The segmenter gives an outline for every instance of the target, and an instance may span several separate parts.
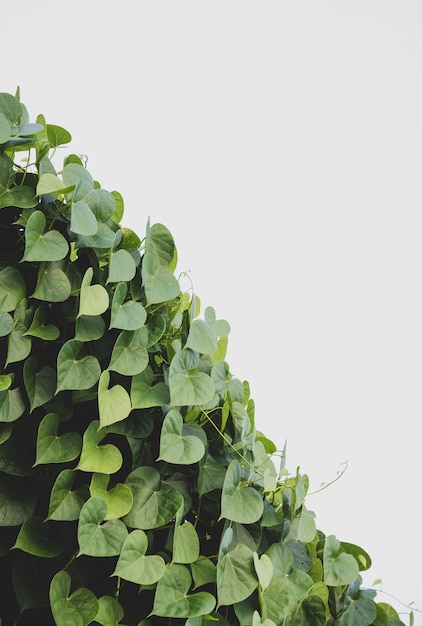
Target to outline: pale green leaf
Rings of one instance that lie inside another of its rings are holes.
[[[86,271],[82,280],[80,292],[79,312],[77,317],[84,316],[98,316],[104,313],[109,308],[109,296],[107,290],[100,284],[91,285],[93,274],[93,268],[89,267]]]
[[[237,460],[233,460],[228,467],[225,477],[222,494],[221,503],[221,517],[244,524],[251,524],[258,521],[262,515],[264,508],[262,495],[253,487],[249,485],[244,485],[242,479],[242,469],[240,464]]]
[[[110,375],[110,371],[106,370],[102,372],[99,380],[98,391],[99,416],[101,428],[125,419],[129,414],[132,408],[130,397],[122,385],[115,385],[109,389]]]
[[[259,583],[255,572],[253,556],[253,551],[245,545],[240,543],[236,544],[232,550],[230,547],[233,535],[233,530],[229,527],[222,537],[217,567],[217,585],[218,605],[230,605],[240,602],[250,596]]]
[[[126,300],[127,291],[127,287],[126,283],[122,282],[117,285],[113,298],[111,310],[111,315],[110,328],[116,328],[124,330],[136,330],[142,327],[146,321],[147,315],[145,309],[142,304],[133,300]]]
[[[133,496],[129,487],[122,483],[118,483],[108,490],[108,485],[110,480],[110,476],[106,474],[100,474],[94,473],[91,480],[90,488],[90,493],[92,497],[100,497],[107,503],[107,512],[104,518],[105,520],[118,519],[126,515],[131,509],[133,502]]]
[[[184,564],[191,564],[199,558],[200,547],[199,538],[194,526],[191,522],[186,521],[182,524],[175,526],[173,540],[173,555],[172,562]]]
[[[205,447],[201,438],[202,430],[200,426],[196,424],[191,424],[194,428],[191,432],[195,433],[197,429],[201,434],[197,436],[190,434],[186,434],[183,430],[184,426],[182,416],[179,411],[174,409],[169,411],[163,421],[160,440],[160,452],[159,459],[172,463],[187,465],[198,462],[205,455]]]
[[[107,281],[108,283],[113,282],[124,282],[132,280],[134,278],[136,271],[136,265],[130,253],[123,248],[112,253],[109,266],[109,275]]]
[[[350,584],[355,580],[359,574],[359,567],[357,561],[351,554],[347,554],[343,549],[340,543],[333,534],[325,538],[323,556],[324,580],[328,586],[338,586]]]
[[[0,312],[10,312],[14,311],[18,303],[26,297],[26,284],[21,274],[15,267],[8,266],[0,270]]]
[[[165,569],[165,562],[161,556],[157,555],[146,555],[148,547],[148,539],[145,532],[139,529],[131,532],[126,539],[122,547],[120,555],[113,575],[118,576],[128,581],[141,585],[150,585],[155,583],[163,576]]]
[[[123,461],[122,455],[119,449],[113,444],[100,444],[107,434],[105,428],[99,428],[99,421],[95,420],[90,423],[83,436],[83,442],[81,456],[77,468],[82,471],[108,474],[112,474],[118,471],[122,465]]]
[[[173,406],[197,405],[206,404],[215,396],[215,386],[210,376],[204,372],[199,371],[199,357],[197,353],[189,349],[185,349],[176,353],[170,365],[169,376],[170,399]]]
[[[148,304],[154,304],[168,301],[173,299],[180,293],[180,287],[178,281],[170,270],[160,263],[160,259],[156,253],[148,252],[143,256],[142,269],[142,279]]]
[[[134,376],[144,371],[148,364],[149,360],[149,356],[146,347],[148,344],[148,332],[145,326],[136,331],[122,331],[118,337],[112,351],[110,360],[109,369],[126,376]]]
[[[86,201],[81,199],[72,203],[71,208],[71,213],[70,230],[76,234],[86,236],[94,236],[98,231],[98,223],[96,218],[90,207]]]
[[[53,302],[63,302],[69,298],[72,290],[70,281],[63,269],[63,264],[59,262],[45,262],[40,264],[38,274],[36,287],[32,297],[42,301]]]
[[[131,387],[131,399],[133,408],[141,409],[144,408],[150,408],[156,406],[162,406],[167,405],[170,399],[169,388],[167,384],[161,381],[154,384],[154,375],[152,370],[148,365],[141,373],[133,377]]]

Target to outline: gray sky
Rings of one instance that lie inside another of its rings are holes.
[[[204,306],[210,305],[232,326],[227,359],[235,377],[249,381],[256,406],[256,424],[282,448],[287,439],[287,468],[309,474],[312,492],[335,478],[348,462],[347,470],[337,482],[306,500],[322,531],[366,548],[374,562],[364,581],[368,585],[381,577],[383,590],[422,609],[420,562],[421,453],[420,444],[422,353],[421,237],[422,95],[422,4],[415,0],[318,0],[253,2],[249,0],[113,1],[23,1],[13,16],[2,18],[0,91],[14,92],[18,84],[32,119],[42,112],[49,123],[62,125],[73,134],[71,151],[88,155],[88,169],[104,188],[122,192],[126,205],[124,223],[143,235],[147,220],[164,223],[174,235],[179,253],[178,271],[187,271]],[[382,594],[378,596],[405,610],[400,603]],[[415,614],[415,625],[422,625],[422,613]]]

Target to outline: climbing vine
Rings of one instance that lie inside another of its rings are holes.
[[[18,93],[0,95],[0,616],[2,626],[30,625],[85,626],[89,624],[138,626],[211,624],[253,626],[398,626],[402,624],[393,607],[376,600],[376,592],[362,587],[361,573],[372,565],[366,550],[318,530],[313,512],[306,507],[308,476],[286,471],[285,457],[257,427],[249,385],[233,376],[225,359],[230,326],[209,306],[202,312],[199,298],[190,290],[184,292],[176,275],[177,251],[172,235],[164,225],[147,221],[142,237],[122,224],[124,202],[119,192],[104,190],[88,171],[81,156],[70,153],[58,165],[56,148],[71,143],[70,133],[40,116],[32,123]]]

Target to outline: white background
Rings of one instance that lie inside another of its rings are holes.
[[[422,152],[422,3],[417,0],[290,0],[80,1],[24,1],[1,11],[1,91],[14,93],[18,84],[32,120],[42,112],[49,123],[62,125],[74,135],[70,151],[88,155],[88,169],[104,188],[121,192],[125,200],[124,224],[143,236],[147,220],[164,223],[174,235],[179,253],[178,271],[188,271],[203,306],[212,305],[232,326],[227,360],[235,377],[248,380],[256,403],[256,425],[281,448],[287,439],[287,468],[310,475],[311,492],[334,480],[347,464],[346,472],[331,486],[307,499],[321,530],[365,548],[374,560],[364,584],[382,579],[380,598],[403,612],[412,600],[422,610],[421,487],[420,443],[422,356],[422,201],[421,178]],[[421,613],[416,613],[415,624],[422,624]]]

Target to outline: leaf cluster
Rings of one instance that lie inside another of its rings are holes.
[[[33,124],[17,94],[0,93],[0,580],[0,619],[3,626],[34,624],[128,626],[231,624],[245,626],[397,626],[402,623],[392,607],[375,601],[375,592],[362,588],[360,573],[371,565],[365,550],[317,530],[314,514],[305,506],[308,476],[286,472],[283,453],[256,428],[253,402],[248,385],[233,376],[225,359],[230,326],[209,306],[200,318],[200,301],[191,290],[184,292],[176,275],[177,251],[171,232],[163,225],[147,223],[143,238],[121,224],[125,204],[119,192],[103,190],[78,155],[70,154],[56,167],[57,149],[71,141],[70,133],[39,116]]]

